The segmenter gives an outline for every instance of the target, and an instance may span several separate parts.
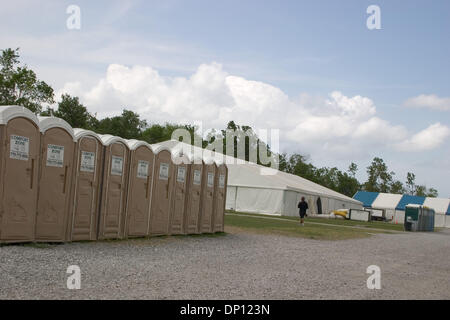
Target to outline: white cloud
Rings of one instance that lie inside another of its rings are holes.
[[[424,151],[433,149],[445,142],[450,133],[450,129],[447,127],[438,123],[436,123],[421,131],[415,134],[410,138],[397,145],[398,149],[404,151]]]
[[[297,101],[293,101],[280,89],[269,84],[228,74],[219,63],[201,64],[190,77],[165,77],[152,67],[136,65],[131,67],[118,64],[109,65],[105,76],[98,81],[96,85],[84,88],[79,82],[68,83],[57,93],[66,92],[80,96],[81,101],[93,112],[102,117],[120,114],[123,108],[133,109],[151,123],[171,122],[190,123],[201,121],[204,129],[213,128],[223,128],[231,119],[240,124],[249,125],[256,129],[280,129],[280,139],[293,150],[311,153],[330,152],[348,156],[348,152],[363,153],[376,148],[388,148],[399,151],[421,151],[436,148],[444,143],[449,131],[447,127],[438,123],[416,134],[412,134],[403,126],[393,124],[377,116],[376,106],[370,98],[360,96],[348,97],[337,91],[330,93],[329,97],[312,97],[303,93]]]
[[[450,111],[450,98],[441,98],[433,94],[427,95],[423,94],[409,99],[404,102],[404,106],[408,107],[421,108],[428,108],[436,110]]]

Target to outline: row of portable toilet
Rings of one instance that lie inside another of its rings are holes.
[[[195,159],[189,154],[179,154],[170,149],[136,140],[128,140],[109,135],[100,135],[88,130],[74,129],[62,119],[51,117],[37,117],[26,108],[15,106],[0,106],[0,242],[67,241],[127,238],[154,235],[209,233],[223,231],[227,176],[227,166],[210,159]]]

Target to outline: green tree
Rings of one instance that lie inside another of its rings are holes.
[[[414,195],[416,194],[415,173],[408,172],[407,175],[406,187],[409,194]]]
[[[390,193],[397,194],[403,194],[405,191],[403,184],[399,181],[397,180],[393,182],[390,187]]]
[[[417,196],[421,196],[426,197],[427,195],[427,190],[426,186],[422,185],[416,185],[415,188],[415,195]]]
[[[140,116],[132,111],[124,109],[121,115],[110,118],[105,118],[99,121],[93,129],[97,132],[103,134],[108,134],[115,135],[121,137],[125,139],[141,139],[143,132],[147,126],[147,122],[144,120],[140,120]]]
[[[270,146],[260,139],[251,127],[246,125],[238,125],[233,121],[229,121],[226,128],[219,131],[213,130],[207,134],[206,140],[202,143],[204,148],[209,144],[216,142],[222,141],[223,146],[222,147],[223,152],[231,156],[266,166],[271,166],[272,162],[278,161],[270,149]],[[263,152],[266,152],[267,159],[261,159],[261,155],[264,156]],[[227,141],[230,137],[234,141]]]
[[[312,181],[317,182],[317,178],[318,174],[316,172],[317,169],[310,163],[308,161],[308,157],[304,155],[294,153],[296,154],[291,155],[286,163],[286,172],[303,177],[304,178]]]
[[[434,188],[429,188],[427,192],[427,197],[431,197],[436,198],[438,195],[438,190]]]
[[[368,179],[364,184],[364,188],[366,191],[381,192],[386,192],[386,193],[390,192],[390,188],[393,178],[394,173],[388,171],[388,168],[383,159],[379,158],[380,157],[375,157],[372,161],[371,165],[367,169]]]
[[[197,137],[196,133],[197,127],[190,125],[181,125],[175,124],[167,123],[164,125],[154,124],[145,129],[142,134],[142,139],[146,141],[151,144],[157,143],[172,139],[173,132],[177,129],[186,129],[190,133],[191,137],[191,144],[195,143],[194,142],[194,137]]]
[[[48,116],[53,116],[58,117],[63,119],[67,122],[74,128],[92,129],[97,126],[95,117],[88,112],[86,107],[80,103],[78,97],[72,97],[66,93],[61,96],[61,100],[58,104],[58,108],[56,111],[50,108],[49,108],[44,112],[41,113],[41,115]]]
[[[352,177],[355,177],[357,172],[358,168],[357,164],[356,164],[352,162],[349,166],[348,170],[347,170]]]
[[[0,58],[0,105],[18,105],[23,106],[35,113],[40,113],[42,110],[42,104],[46,103],[50,104],[54,103],[53,97],[54,97],[53,89],[46,83],[37,79],[35,72],[26,66],[19,66],[19,49],[9,49],[2,50]]]
[[[338,171],[337,174],[338,181],[337,188],[334,190],[350,197],[352,197],[360,188],[360,184],[358,180],[353,176],[345,172]]]
[[[414,173],[408,172],[407,175],[407,179],[406,184],[408,193],[412,195],[422,196],[427,197],[436,197],[438,196],[438,192],[435,188],[431,188],[427,189],[428,188],[424,185],[416,185],[416,177]]]

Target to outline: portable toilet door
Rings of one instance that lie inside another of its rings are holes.
[[[154,154],[149,144],[143,141],[133,140],[127,140],[130,151],[130,166],[128,188],[128,192],[125,216],[125,237],[140,237],[147,236],[149,232],[150,213],[150,209],[152,193]]]
[[[39,122],[36,116],[26,108],[18,106],[0,106],[0,242],[22,242],[35,241],[35,225],[38,188],[38,167],[40,144]]]
[[[101,190],[100,185],[101,185],[103,166],[103,146],[100,136],[91,131],[82,129],[74,129],[74,133],[76,142],[75,146],[74,165],[74,173],[72,199],[72,210],[69,219],[69,225],[68,240],[74,241],[81,240],[97,240],[99,204],[100,204]]]
[[[204,181],[202,192],[202,205],[199,228],[200,226],[200,233],[212,233],[212,220],[214,209],[214,189],[215,183],[216,165],[213,159],[205,159],[205,172],[203,177]]]
[[[228,170],[226,165],[222,163],[218,166],[217,173],[217,177],[216,179],[217,183],[215,189],[215,200],[214,198],[215,207],[213,220],[212,227],[212,232],[224,232],[224,219],[226,199],[227,185],[227,174]]]
[[[69,217],[69,213],[71,208],[71,198],[75,139],[73,129],[67,122],[62,119],[54,117],[39,117],[39,125],[41,133],[41,154],[40,159],[39,182],[38,200],[36,220],[36,233],[35,237],[37,241],[50,241],[61,242],[67,240],[67,230]]]
[[[174,158],[174,164],[175,162],[174,171],[175,175],[173,181],[173,192],[171,208],[171,215],[169,233],[172,234],[185,234],[186,203],[187,196],[189,183],[190,161],[188,157],[185,155]]]
[[[172,190],[173,185],[172,183],[174,173],[172,159],[172,155],[170,149],[160,146],[155,146],[154,148],[155,158],[154,166],[153,188],[150,215],[150,235],[167,235],[169,232],[169,226]]]
[[[124,217],[127,192],[127,184],[128,164],[129,152],[126,140],[116,136],[108,135],[100,135],[104,148],[104,162],[103,166],[102,193],[100,208],[99,218],[98,239],[118,239],[122,238],[123,234]]]
[[[184,228],[186,234],[196,234],[200,233],[199,222],[201,211],[202,200],[203,180],[204,162],[200,159],[195,159],[189,170],[190,172],[189,176],[190,176],[186,202],[185,226]]]

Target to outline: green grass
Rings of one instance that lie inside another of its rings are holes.
[[[4,244],[7,245],[15,245],[19,246],[35,248],[42,249],[46,249],[53,248],[57,246],[61,245],[64,243],[56,242],[52,243],[38,242],[31,242],[27,243],[18,243]]]
[[[132,237],[125,239],[113,239],[91,240],[79,240],[71,242],[64,242],[46,243],[42,242],[12,243],[1,243],[0,247],[13,246],[19,246],[35,248],[40,249],[50,249],[54,248],[59,245],[74,243],[80,244],[99,243],[97,242],[110,243],[126,243],[143,244],[147,244],[147,241],[160,241],[154,243],[158,243],[162,241],[168,241],[172,239],[179,238],[189,237],[200,238],[213,238],[226,236],[228,234],[225,232],[219,232],[215,233],[195,234],[162,235],[141,237]]]
[[[305,220],[305,225],[301,226],[290,219],[276,220],[278,219],[269,219],[262,217],[258,217],[254,215],[248,216],[244,216],[229,214],[225,216],[225,225],[232,232],[234,228],[243,231],[261,234],[271,234],[298,237],[321,240],[340,240],[369,237],[372,233],[383,233],[389,231],[381,230],[365,230],[362,228],[347,228],[343,226],[315,224],[309,223]]]
[[[404,231],[404,228],[402,224],[396,224],[378,221],[365,222],[359,221],[346,220],[338,218],[339,219],[331,219],[310,217],[306,217],[304,222],[310,222],[328,224],[334,225],[351,226],[364,228],[377,229],[389,231]],[[237,213],[236,214],[253,216],[260,217],[271,217],[293,221],[298,221],[300,217],[280,216],[275,216],[256,214],[252,213],[236,212],[228,212],[231,214]]]

